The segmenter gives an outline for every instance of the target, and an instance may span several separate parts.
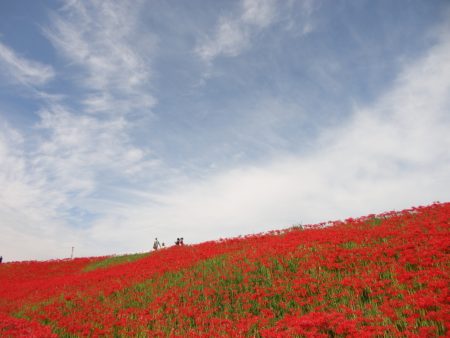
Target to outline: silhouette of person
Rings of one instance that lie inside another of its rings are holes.
[[[153,249],[156,250],[161,247],[160,243],[156,237],[153,245]]]

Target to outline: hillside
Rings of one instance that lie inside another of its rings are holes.
[[[325,336],[449,336],[450,310],[449,279],[450,229],[450,202],[337,222],[325,227],[321,224],[188,246],[167,248],[156,252],[119,257],[99,257],[57,261],[0,264],[0,336],[7,336],[152,336]]]

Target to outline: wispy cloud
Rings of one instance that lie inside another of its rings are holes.
[[[109,219],[108,212],[104,209],[90,205],[89,201],[95,197],[100,200],[102,205],[121,200],[121,196],[104,194],[110,185],[126,185],[144,181],[154,170],[159,168],[160,163],[144,150],[133,145],[127,135],[128,127],[126,119],[119,117],[102,121],[92,116],[76,115],[65,108],[53,105],[51,109],[40,110],[40,122],[37,127],[45,137],[35,139],[33,148],[27,150],[24,137],[5,123],[0,129],[0,208],[2,235],[0,241],[5,256],[17,259],[64,257],[73,244],[83,253],[88,255],[91,239],[86,237],[83,229],[88,228],[94,218]],[[19,243],[13,247],[7,244],[12,241]],[[101,254],[100,250],[89,254]]]
[[[80,1],[69,1],[59,12],[51,14],[52,25],[44,30],[45,34],[60,53],[74,66],[80,70],[80,75],[75,78],[85,91],[83,101],[86,110],[93,113],[100,112],[114,112],[126,113],[132,110],[151,108],[157,100],[149,93],[147,86],[151,75],[149,60],[156,45],[156,38],[150,33],[142,34],[139,29],[139,16],[140,2],[100,1],[94,1],[87,3]],[[140,43],[136,44],[137,39]]]
[[[195,51],[202,59],[208,62],[221,55],[228,56],[236,56],[249,47],[251,40],[251,36],[260,30],[266,27],[272,23],[276,14],[276,9],[274,1],[270,0],[245,0],[241,2],[241,7],[238,14],[232,15],[224,15],[220,16],[215,32],[213,35],[206,38],[196,47]]]
[[[1,42],[0,43],[0,67],[13,79],[22,84],[34,86],[42,85],[49,81],[55,76],[55,72],[51,66],[29,59],[19,55],[12,49]]]
[[[223,15],[219,17],[214,33],[202,38],[194,50],[205,62],[209,63],[219,56],[234,57],[239,55],[250,47],[253,39],[257,34],[278,21],[282,21],[287,30],[301,30],[300,34],[305,35],[311,32],[313,28],[310,17],[315,7],[310,1],[301,1],[299,4],[291,2],[285,4],[270,0],[242,0],[239,7],[235,13]],[[295,14],[295,19],[292,13],[297,11],[301,12]],[[301,16],[300,21],[298,16]]]
[[[59,11],[50,13],[51,25],[44,29],[44,33],[53,44],[57,52],[69,62],[68,67],[73,67],[73,77],[68,80],[74,80],[82,92],[72,98],[67,98],[64,103],[52,102],[39,112],[41,120],[37,128],[45,131],[43,140],[36,152],[35,163],[52,178],[52,184],[65,187],[65,193],[76,193],[85,196],[101,188],[106,180],[120,178],[126,181],[136,179],[140,174],[157,165],[158,161],[149,157],[149,151],[133,145],[130,135],[132,128],[129,116],[151,115],[150,109],[156,102],[148,87],[151,75],[150,62],[156,43],[155,37],[150,33],[140,32],[140,1],[127,3],[119,1],[94,1],[87,3],[75,0],[66,2]],[[68,109],[73,104],[74,100],[79,109]]]
[[[47,177],[41,173],[39,169],[29,170],[34,168],[25,152],[25,140],[20,134],[1,120],[0,125],[0,187],[0,213],[1,217],[0,224],[1,230],[0,243],[3,253],[9,259],[29,259],[33,257],[41,258],[64,257],[68,251],[64,253],[64,248],[69,248],[74,236],[66,226],[66,222],[58,217],[58,208],[65,203],[67,197],[59,191],[46,186]]]
[[[394,209],[429,203],[435,200],[448,200],[448,187],[450,183],[450,138],[448,130],[450,123],[449,111],[450,75],[450,34],[446,31],[435,46],[429,50],[423,58],[405,66],[392,86],[370,106],[355,108],[349,122],[338,127],[325,130],[316,142],[314,151],[302,156],[289,156],[275,157],[264,165],[239,167],[199,180],[192,180],[179,184],[167,193],[151,196],[132,206],[124,206],[118,210],[116,232],[113,237],[127,238],[136,245],[144,247],[148,243],[141,237],[148,238],[157,235],[163,239],[170,239],[181,235],[195,241],[242,234],[242,228],[247,232],[258,232],[301,222],[314,222]],[[103,222],[89,229],[92,236],[100,237]]]
[[[50,14],[51,22],[50,27],[44,28],[44,32],[55,47],[57,52],[63,56],[78,75],[74,75],[68,80],[74,80],[81,90],[81,96],[75,94],[75,98],[66,98],[64,103],[52,101],[39,111],[40,122],[36,127],[43,136],[33,155],[33,165],[40,170],[47,179],[47,186],[58,190],[65,196],[70,196],[71,207],[80,207],[84,203],[81,199],[94,193],[99,193],[108,182],[132,183],[159,165],[159,161],[149,151],[135,145],[129,135],[133,127],[129,118],[129,112],[135,117],[140,114],[151,114],[149,109],[155,104],[155,100],[148,90],[150,75],[150,59],[155,46],[155,40],[151,34],[142,34],[139,29],[139,18],[140,2],[128,3],[117,1],[95,1],[87,3],[75,0],[66,2],[59,11]],[[80,109],[70,109],[71,100],[82,104]],[[63,205],[60,209],[64,211],[70,205]],[[136,44],[136,39],[142,43]]]
[[[260,27],[265,27],[269,25],[273,21],[275,14],[274,2],[269,0],[244,0],[242,4],[242,13],[241,18],[242,22]]]
[[[35,164],[50,173],[55,185],[63,187],[68,192],[79,192],[85,195],[93,191],[106,175],[117,175],[124,179],[133,177],[146,169],[156,164],[156,162],[148,159],[148,154],[140,148],[133,146],[128,136],[129,126],[126,120],[119,116],[113,119],[101,120],[95,117],[72,114],[63,107],[53,107],[53,110],[44,110],[40,111],[41,122],[37,127],[48,131],[49,135],[40,146],[35,157]]]
[[[159,168],[160,163],[151,151],[135,145],[130,135],[133,127],[129,115],[150,115],[155,101],[149,90],[150,72],[150,59],[156,42],[149,33],[146,37],[139,33],[139,2],[131,4],[111,1],[89,2],[69,1],[56,13],[51,14],[52,24],[43,31],[74,72],[65,72],[65,79],[78,87],[74,95],[60,95],[40,90],[34,92],[41,101],[41,108],[37,113],[39,121],[32,129],[35,133],[32,141],[7,125],[0,129],[0,182],[4,188],[0,193],[0,213],[2,220],[2,241],[9,241],[15,238],[21,238],[21,245],[16,249],[9,248],[5,255],[16,259],[62,257],[62,248],[72,245],[88,248],[90,240],[83,235],[84,228],[88,228],[93,219],[107,217],[101,210],[92,208],[87,201],[94,196],[105,203],[121,200],[120,196],[106,196],[105,192],[110,185],[132,185],[143,181]],[[0,45],[0,58],[8,67],[17,80],[26,85],[46,83],[54,74],[53,69],[20,57],[8,47]],[[137,38],[143,44],[135,44]],[[0,246],[7,248],[6,242]]]
[[[215,36],[207,39],[207,40],[196,48],[196,52],[200,55],[203,60],[210,61],[222,54],[226,56],[235,56],[241,53],[242,50],[248,46],[249,40],[249,32],[243,29],[239,24],[239,22],[228,18],[220,18],[219,22],[217,26]]]

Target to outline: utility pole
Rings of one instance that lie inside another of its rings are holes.
[[[71,249],[71,259],[73,259],[74,250],[74,246],[72,246]]]

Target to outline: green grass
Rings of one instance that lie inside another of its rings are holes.
[[[145,257],[150,253],[135,253],[137,254],[132,254],[108,257],[100,261],[94,262],[86,266],[82,271],[87,272],[102,268],[106,268],[115,265],[123,264],[132,262]]]

